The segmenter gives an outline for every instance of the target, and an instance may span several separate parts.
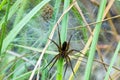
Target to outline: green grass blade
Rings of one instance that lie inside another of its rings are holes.
[[[57,17],[59,12],[61,0],[56,0],[54,10],[54,15],[53,13],[54,18],[54,22],[58,21],[57,20]]]
[[[6,20],[9,20],[16,11],[17,9],[18,11],[19,5],[22,1],[23,0],[17,0],[10,9],[10,11],[8,15],[8,19]],[[5,16],[4,16],[0,22],[0,30],[1,28],[1,27],[4,22]]]
[[[104,80],[108,80],[110,72],[115,61],[119,52],[120,48],[120,40],[114,54],[109,67]]]
[[[5,17],[4,21],[2,25],[1,33],[0,38],[0,57],[2,54],[1,50],[2,50],[3,41],[6,35],[6,31],[7,23],[8,15],[10,7],[10,1],[8,0],[7,4],[8,3],[7,5]]]
[[[7,0],[3,0],[0,5],[0,11],[2,9],[5,4],[6,4]]]
[[[28,21],[41,9],[44,5],[50,1],[51,0],[44,0],[40,3],[27,14],[16,26],[12,29],[8,35],[4,40],[3,42],[2,51],[1,50],[2,53],[6,51],[4,50],[6,50],[8,46],[16,36],[24,26],[26,24],[27,24]]]
[[[63,18],[62,23],[61,36],[61,42],[64,43],[62,42],[66,41],[67,33],[68,19],[68,15],[69,17],[68,13],[66,14],[65,14]],[[63,64],[64,60],[62,58],[58,60],[57,69],[58,73],[57,74],[57,79],[55,80],[62,80],[63,68],[64,65]],[[70,3],[70,0],[64,0],[64,12],[66,9],[66,7],[67,9]]]
[[[90,80],[90,77],[92,66],[95,53],[96,46],[98,39],[99,34],[101,26],[101,23],[97,23],[99,24],[96,24],[95,29],[95,31],[93,35],[93,40],[90,48],[88,60],[87,65],[85,72],[85,80]],[[101,0],[100,8],[98,14],[97,21],[101,21],[102,19],[102,18],[106,4],[107,0]]]

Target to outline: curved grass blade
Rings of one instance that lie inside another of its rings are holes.
[[[2,50],[1,51],[2,53],[5,52],[8,46],[16,36],[24,26],[26,24],[27,24],[30,19],[41,9],[44,5],[50,1],[51,0],[44,0],[40,3],[29,12],[17,25],[12,29],[4,40],[3,43]]]

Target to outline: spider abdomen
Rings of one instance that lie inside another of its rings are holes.
[[[62,51],[66,51],[67,47],[67,42],[65,41],[62,45]]]

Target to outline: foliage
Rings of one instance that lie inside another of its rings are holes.
[[[33,73],[33,79],[40,78],[43,80],[64,80],[62,79],[68,80],[79,79],[79,78],[87,80],[93,79],[93,75],[98,80],[97,71],[102,74],[100,80],[105,77],[105,80],[111,79],[109,80],[120,79],[112,75],[117,75],[120,69],[118,68],[119,64],[118,54],[120,50],[120,30],[119,32],[120,27],[117,25],[120,25],[118,16],[120,18],[119,11],[119,0],[115,1],[116,0],[110,0],[106,6],[107,0],[102,0],[99,2],[91,0],[92,1],[76,0],[20,0],[1,0],[0,3],[0,67],[0,80],[29,80]],[[73,35],[72,40],[71,38],[70,48],[78,50],[82,53],[73,52],[70,56],[72,60],[72,65],[76,65],[74,67],[75,77],[71,71],[67,70],[65,78],[63,77],[64,71],[64,66],[66,66],[65,60],[61,58],[53,68],[48,75],[48,71],[51,65],[46,68],[48,69],[44,70],[42,69],[48,64],[52,57],[58,54],[56,46],[51,42],[51,44],[49,38],[53,40],[57,43],[59,42],[57,32],[55,29],[59,26],[60,27],[61,43],[68,41],[69,36]],[[96,65],[95,61],[100,63]],[[111,75],[111,69],[114,72]],[[108,70],[106,66],[109,66]]]

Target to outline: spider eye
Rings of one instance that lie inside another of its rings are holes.
[[[65,41],[62,45],[62,50],[65,51],[67,47],[67,42]]]

